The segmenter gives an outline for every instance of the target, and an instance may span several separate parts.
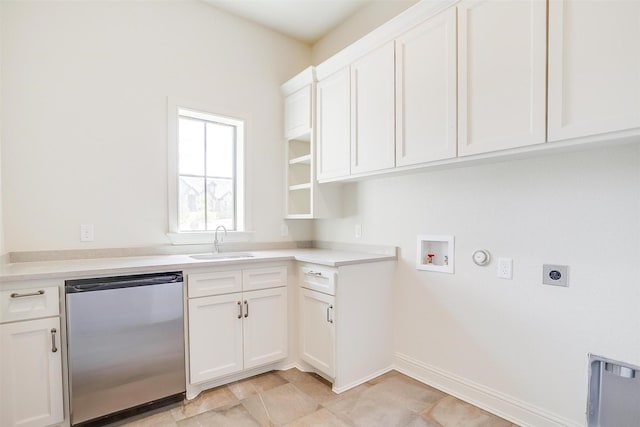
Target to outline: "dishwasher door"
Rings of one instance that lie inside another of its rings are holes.
[[[75,425],[164,399],[185,393],[185,372],[182,273],[173,273],[169,275],[144,275],[88,280],[66,281],[66,301],[68,332],[69,381],[71,398],[71,424]]]

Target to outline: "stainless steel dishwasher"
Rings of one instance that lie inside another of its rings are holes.
[[[183,318],[183,281],[181,272],[112,277],[93,279],[69,280],[65,282],[66,298],[71,425],[98,425],[139,412],[183,399],[185,390],[184,329]]]

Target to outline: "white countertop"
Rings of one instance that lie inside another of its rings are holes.
[[[278,249],[280,250],[248,251],[242,253],[250,253],[253,257],[247,258],[200,260],[192,258],[188,255],[164,255],[67,260],[13,263],[0,265],[0,286],[5,282],[44,279],[68,279],[84,277],[143,273],[169,271],[206,267],[213,267],[261,262],[294,260],[334,267],[372,262],[395,260],[396,256],[392,255],[342,251],[329,249]]]

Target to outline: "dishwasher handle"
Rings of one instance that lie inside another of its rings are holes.
[[[65,283],[65,289],[66,293],[74,293],[98,291],[123,288],[164,284],[175,283],[183,283],[183,277],[182,272],[173,272],[169,273],[148,274],[87,279],[67,280]]]

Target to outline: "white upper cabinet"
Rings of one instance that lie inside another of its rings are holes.
[[[564,1],[554,0],[549,2],[549,138],[551,141],[640,127],[640,1]]]
[[[351,136],[350,121],[350,77],[349,68],[346,68],[322,80],[317,83],[317,180],[323,180],[344,177],[350,175],[350,140]]]
[[[458,104],[459,108],[458,127],[458,155],[470,155],[546,142],[546,2],[541,0],[503,1],[497,0],[475,1],[462,1],[458,6]]]
[[[395,115],[394,111],[395,97],[394,71],[395,67],[394,52],[394,41],[387,43],[354,62],[351,66],[351,174],[357,174],[387,169],[395,167]]]
[[[396,166],[403,166],[456,157],[457,136],[456,121],[456,8],[450,8],[397,38],[396,43]]]
[[[312,126],[311,115],[312,89],[311,85],[308,85],[286,97],[284,102],[285,112],[285,138],[294,138],[309,132]]]

